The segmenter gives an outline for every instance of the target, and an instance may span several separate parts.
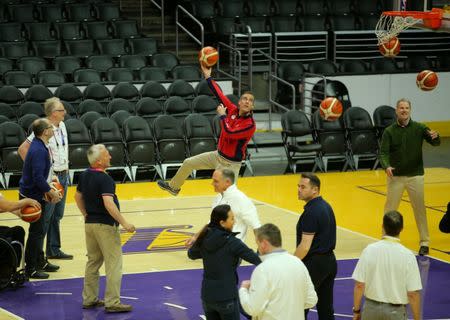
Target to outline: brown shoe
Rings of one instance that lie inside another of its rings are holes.
[[[103,307],[105,305],[104,300],[97,300],[96,302],[89,304],[83,304],[83,309],[90,309],[98,307]]]
[[[132,311],[132,307],[131,305],[123,304],[116,304],[118,305],[108,306],[110,307],[105,307],[105,311],[109,313],[127,312],[128,312]]]

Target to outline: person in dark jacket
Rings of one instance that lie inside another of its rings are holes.
[[[190,259],[203,259],[203,263],[204,269],[201,293],[202,302],[205,314],[207,320],[239,320],[239,305],[237,284],[238,284],[237,268],[241,259],[256,265],[262,262],[257,254],[250,249],[240,240],[235,237],[236,234],[231,231],[234,223],[234,215],[229,205],[219,205],[214,208],[211,214],[210,223],[201,230],[197,239],[189,250],[188,255]]]
[[[450,202],[448,202],[447,207],[447,211],[444,215],[440,222],[439,227],[440,231],[444,233],[450,233]]]

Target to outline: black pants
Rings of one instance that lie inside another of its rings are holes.
[[[0,237],[7,240],[11,242],[15,241],[20,242],[24,246],[25,230],[20,226],[8,227],[4,226],[0,226]],[[17,260],[18,265],[20,265],[22,254],[21,248],[16,245],[13,245],[14,250],[16,254],[18,261]]]
[[[38,220],[29,224],[29,229],[28,236],[26,244],[25,253],[26,272],[29,274],[40,269],[45,263],[45,260],[43,248],[45,235],[44,220],[45,220],[43,216]],[[45,210],[45,204],[47,204],[44,201],[40,202],[42,215],[44,214]],[[23,199],[23,195],[19,195],[19,199]]]
[[[334,319],[333,296],[334,280],[337,273],[337,262],[334,253],[323,255],[313,255],[303,260],[304,263],[308,270],[316,292],[318,297],[317,309],[319,320],[325,320]],[[305,310],[305,319],[308,312],[308,310]]]
[[[240,320],[239,310],[239,306],[238,299],[233,299],[231,300],[216,302],[210,302],[202,301],[203,307],[205,314],[207,320]]]

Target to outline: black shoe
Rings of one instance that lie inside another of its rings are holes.
[[[49,259],[54,259],[67,260],[71,260],[73,259],[73,255],[67,254],[61,251],[54,255],[48,256],[46,257]]]
[[[427,246],[421,246],[419,250],[419,255],[421,256],[428,255],[429,253],[429,247]]]
[[[46,261],[43,266],[43,267],[40,268],[40,271],[51,272],[56,272],[60,267],[56,265],[49,263],[51,262]]]
[[[157,180],[157,185],[163,190],[167,191],[174,196],[177,196],[180,191],[180,189],[174,189],[166,182],[162,180]]]
[[[38,271],[34,270],[36,271],[28,272],[27,273],[28,278],[37,279],[47,279],[49,278],[49,274],[46,273],[41,271]]]

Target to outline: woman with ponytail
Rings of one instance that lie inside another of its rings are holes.
[[[211,214],[210,223],[203,227],[193,245],[188,251],[188,255],[190,259],[203,259],[203,263],[204,269],[201,294],[202,301],[205,314],[207,320],[240,320],[239,310],[238,289],[237,287],[238,279],[236,270],[241,259],[256,265],[260,263],[261,261],[257,254],[244,244],[241,240],[237,239],[232,231],[234,220],[234,215],[229,205],[219,205],[214,208]]]

